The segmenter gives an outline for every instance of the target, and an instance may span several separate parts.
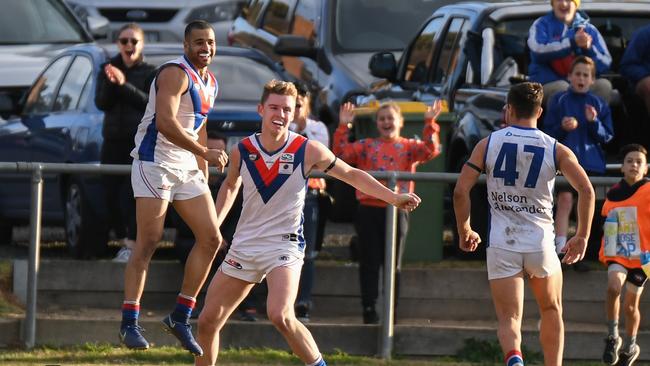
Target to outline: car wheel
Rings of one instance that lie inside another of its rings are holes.
[[[7,245],[11,244],[13,237],[12,238],[13,230],[13,226],[8,224],[0,224],[0,245]]]
[[[92,209],[90,204],[85,196],[83,191],[78,183],[72,182],[67,187],[65,199],[65,225],[66,243],[69,253],[74,257],[79,259],[103,256],[107,251],[107,247],[108,237],[106,228],[103,220],[99,219]]]

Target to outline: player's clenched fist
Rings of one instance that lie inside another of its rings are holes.
[[[208,149],[204,157],[209,163],[216,166],[222,170],[226,166],[228,161],[228,157],[227,153],[223,150],[219,149]]]
[[[396,200],[394,204],[397,208],[403,209],[407,211],[413,211],[419,205],[421,201],[420,197],[413,193],[407,193],[403,194],[398,194]]]
[[[459,237],[460,244],[460,249],[467,252],[472,252],[476,250],[481,242],[480,236],[474,230],[470,230]]]

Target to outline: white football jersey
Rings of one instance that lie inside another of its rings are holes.
[[[513,125],[489,134],[484,163],[487,180],[487,198],[490,206],[489,231],[489,245],[495,247],[518,252],[533,252],[540,251],[546,246],[554,246],[553,201],[554,182],[557,171],[556,162],[556,140],[536,128],[526,128]]]
[[[156,80],[154,80],[150,87],[148,103],[135,137],[135,146],[130,155],[135,159],[146,162],[151,162],[172,168],[193,170],[199,168],[193,153],[177,146],[168,140],[163,134],[159,133],[156,123]],[[175,116],[182,127],[194,140],[198,140],[198,132],[207,119],[207,115],[212,107],[218,92],[218,84],[213,74],[209,71],[206,80],[202,79],[195,68],[186,57],[182,56],[165,64],[176,64],[188,75],[188,90],[182,94],[178,112]]]
[[[255,134],[244,139],[237,145],[241,156],[240,166],[243,188],[243,206],[231,247],[239,251],[245,247],[248,253],[265,252],[272,250],[284,249],[297,255],[303,256],[305,243],[303,232],[303,210],[305,198],[307,178],[304,172],[304,162],[307,139],[293,132],[289,132],[288,139],[282,148],[273,152],[266,151],[259,142],[259,135]]]

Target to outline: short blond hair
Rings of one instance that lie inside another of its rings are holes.
[[[397,113],[400,118],[404,118],[402,116],[401,109],[398,104],[394,101],[390,100],[392,101],[383,102],[379,107],[376,112],[375,118],[377,118],[380,111],[388,109],[391,109]]]
[[[274,94],[292,96],[296,98],[298,94],[295,85],[291,82],[284,81],[273,79],[264,85],[264,90],[261,99],[260,103],[263,105],[268,98],[270,94]]]

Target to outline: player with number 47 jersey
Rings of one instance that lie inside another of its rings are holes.
[[[554,247],[553,204],[553,192],[557,168],[555,158],[556,140],[537,129],[517,126],[510,126],[490,134],[488,139],[485,160],[485,170],[487,178],[488,200],[491,210],[489,238],[489,246],[522,252],[532,252],[539,251],[545,247]]]
[[[525,276],[540,310],[540,340],[546,366],[562,365],[564,341],[564,325],[561,312],[563,279],[560,262],[555,251],[552,209],[556,170],[561,171],[578,194],[578,220],[576,234],[566,245],[566,253],[562,261],[571,264],[583,259],[588,240],[594,205],[594,192],[586,174],[571,150],[536,128],[537,121],[542,113],[543,87],[538,83],[525,82],[511,87],[504,110],[505,121],[508,127],[492,133],[477,144],[461,172],[454,190],[454,205],[460,248],[465,251],[475,251],[481,242],[480,236],[472,229],[470,217],[470,192],[482,172],[486,174],[490,212],[489,245],[486,252],[488,278],[498,320],[498,337],[506,366],[524,366],[521,342],[521,329]]]

